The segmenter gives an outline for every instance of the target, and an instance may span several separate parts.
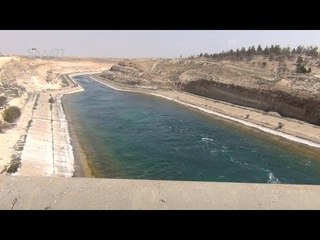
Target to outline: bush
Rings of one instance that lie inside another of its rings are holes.
[[[11,123],[15,122],[20,116],[21,115],[21,111],[18,107],[14,106],[7,108],[3,113],[3,118],[6,122]]]
[[[298,64],[296,70],[297,73],[304,73],[302,74],[308,73],[308,70],[305,68],[306,67],[300,64]],[[311,73],[311,68],[309,68],[310,70]]]
[[[263,61],[262,66],[264,69],[267,65],[267,63],[265,62],[264,63]]]

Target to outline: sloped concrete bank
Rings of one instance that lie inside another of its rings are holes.
[[[45,176],[68,177],[72,177],[74,174],[74,154],[68,127],[68,122],[65,116],[61,100],[64,94],[68,94],[84,90],[72,81],[71,77],[65,76],[68,81],[69,87],[59,91],[43,92],[39,93],[38,101],[35,102],[31,120],[23,150],[21,156],[21,166],[14,175],[29,176]],[[54,101],[52,104],[49,100],[52,97]]]
[[[310,185],[256,184],[238,183],[223,183],[203,182],[169,181],[139,180],[106,179],[84,178],[68,178],[5,176],[0,176],[0,209],[16,210],[29,209],[43,209],[47,210],[62,209],[170,209],[320,209],[320,186]]]

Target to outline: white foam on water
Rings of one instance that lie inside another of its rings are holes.
[[[201,138],[201,140],[205,142],[212,141],[213,141],[213,139],[205,137]]]
[[[281,183],[277,177],[275,177],[275,176],[271,171],[267,171],[269,172],[268,175],[268,179],[267,183],[277,184]]]

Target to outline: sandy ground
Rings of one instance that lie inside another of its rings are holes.
[[[234,123],[238,123],[244,126],[257,129],[260,131],[277,136],[281,138],[311,147],[316,149],[320,149],[320,127],[300,121],[294,119],[286,118],[279,116],[275,113],[267,113],[254,109],[235,105],[224,102],[202,97],[185,92],[161,90],[152,90],[137,88],[131,88],[127,86],[120,85],[108,80],[97,77],[92,78],[104,84],[117,90],[128,91],[132,91],[150,94],[170,100],[218,117],[223,119],[230,120]],[[276,129],[279,122],[284,124],[281,129]]]
[[[17,121],[15,127],[5,131],[4,133],[0,133],[0,173],[5,174],[7,173],[2,171],[11,162],[13,154],[20,155],[22,154],[21,149],[17,150],[17,146],[27,134],[29,129],[28,125],[31,119],[33,121],[34,114],[37,109],[36,104],[37,95],[44,96],[39,98],[38,106],[48,105],[48,94],[52,94],[55,98],[59,93],[61,98],[63,93],[65,94],[73,91],[63,86],[60,76],[66,73],[89,72],[99,72],[109,68],[115,63],[106,61],[76,60],[70,60],[66,59],[60,60],[32,59],[17,57],[0,57],[0,67],[6,68],[6,72],[2,71],[1,80],[14,76],[15,83],[25,88],[27,90],[20,96],[9,100],[9,106],[17,106],[21,108],[21,116]],[[48,108],[46,108],[42,114],[48,114]],[[48,72],[51,77],[48,82]],[[0,112],[0,121],[2,117],[1,110]],[[40,129],[42,126],[40,123]]]

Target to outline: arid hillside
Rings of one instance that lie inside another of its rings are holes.
[[[81,59],[59,58],[55,59],[43,58],[31,58],[15,56],[0,56],[0,158],[0,174],[13,173],[17,170],[21,161],[21,155],[27,140],[27,135],[30,129],[36,128],[35,134],[42,139],[38,144],[32,142],[29,146],[36,149],[43,144],[50,143],[45,137],[49,126],[54,123],[50,120],[48,116],[52,116],[53,109],[59,109],[59,103],[55,104],[56,108],[48,105],[55,102],[54,98],[57,99],[57,95],[62,94],[71,89],[72,91],[74,84],[63,74],[78,72],[98,72],[108,68],[116,62],[111,60],[89,59]],[[63,124],[58,124],[58,130],[56,134],[63,133]],[[67,142],[61,141],[62,145],[65,150]],[[48,149],[44,148],[44,152],[48,154]],[[61,139],[62,135],[56,139]],[[54,124],[58,123],[57,120]],[[31,159],[37,159],[32,157]]]
[[[108,70],[101,73],[100,76],[119,83],[140,87],[150,87],[164,89],[173,89],[192,93],[203,96],[244,106],[256,108],[261,110],[278,112],[282,116],[294,118],[318,125],[320,125],[320,58],[301,54],[287,57],[281,57],[253,56],[239,60],[235,59],[223,59],[200,57],[195,57],[175,59],[144,59],[124,60],[119,62]],[[298,61],[302,61],[304,68],[310,71],[302,73],[297,72]],[[303,59],[298,60],[299,57]]]
[[[55,90],[63,88],[67,83],[64,79],[60,77],[62,74],[81,71],[100,71],[108,67],[109,61],[105,60],[75,59],[66,59],[31,58],[14,56],[2,56],[0,59],[0,124],[6,124],[2,122],[2,111],[10,106],[15,106],[22,108],[32,93],[49,90]]]

